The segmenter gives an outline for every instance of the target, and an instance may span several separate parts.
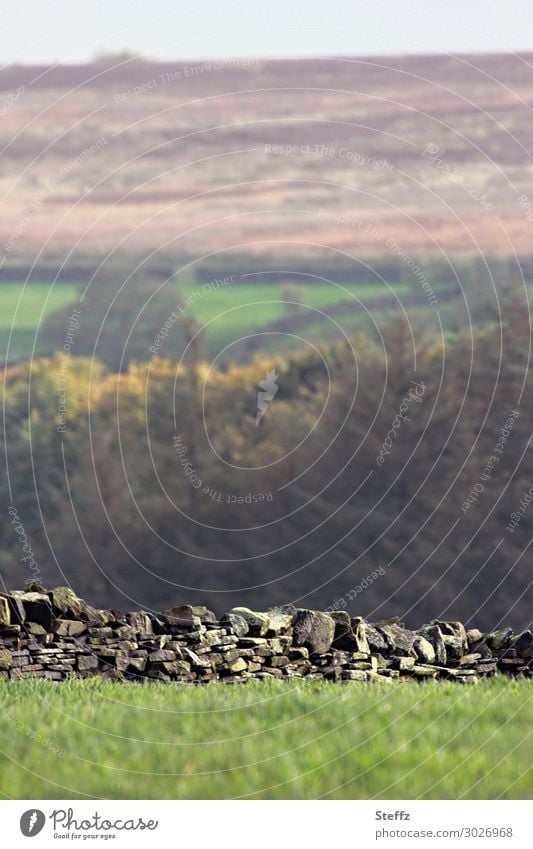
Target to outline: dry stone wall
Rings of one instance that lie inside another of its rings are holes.
[[[23,590],[0,594],[0,679],[42,678],[54,681],[95,676],[117,681],[204,682],[216,681],[235,683],[253,679],[324,679],[337,682],[450,679],[464,684],[500,674],[533,678],[533,637],[530,630],[515,635],[510,627],[486,634],[454,621],[433,621],[414,632],[394,619],[371,624],[360,617],[350,617],[347,612],[326,613],[289,607],[260,612],[236,607],[219,619],[205,607],[181,605],[157,614],[140,611],[127,613],[93,608],[66,587],[47,591],[37,584]]]

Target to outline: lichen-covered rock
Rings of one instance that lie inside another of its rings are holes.
[[[292,623],[292,615],[281,611],[278,608],[268,610],[269,622],[269,626],[268,633],[276,636],[281,635],[285,635],[290,632]]]
[[[335,622],[330,615],[316,611],[303,609],[296,612],[293,621],[293,639],[296,646],[302,645],[307,647],[312,653],[319,654],[324,654],[331,648],[335,635]]]
[[[414,642],[416,634],[396,623],[380,623],[379,628],[380,632],[388,639],[390,647],[397,653],[401,653],[407,655],[412,655]]]
[[[165,649],[158,649],[149,654],[148,659],[152,662],[161,662],[172,661],[176,660],[176,655],[173,651]]]
[[[367,639],[365,628],[365,623],[361,617],[350,617],[346,611],[337,611],[330,614],[335,623],[335,633],[333,645],[337,648],[347,651],[369,653],[370,649]]]
[[[237,615],[244,619],[248,623],[249,633],[252,636],[265,636],[269,630],[270,620],[269,616],[265,613],[253,611],[245,607],[236,607],[229,611],[230,614]]]
[[[8,600],[5,596],[0,596],[0,626],[6,625],[10,625],[11,623],[10,609],[9,605]]]
[[[238,637],[245,637],[249,632],[249,626],[247,621],[243,616],[232,613],[227,613],[220,619],[220,624],[230,628]]]
[[[470,648],[475,644],[479,642],[483,639],[483,634],[479,629],[473,628],[475,629],[470,629],[466,631],[467,636],[468,644]]]
[[[152,620],[149,614],[143,611],[127,612],[125,617],[127,624],[131,626],[136,634],[143,634],[148,635],[153,633]]]
[[[468,651],[468,639],[466,630],[463,624],[457,621],[442,621],[436,620],[431,624],[436,624],[440,629],[443,638],[450,637],[454,637],[457,639],[449,642],[452,647],[454,652],[456,646],[461,656]],[[458,640],[460,640],[461,644],[459,648]]]
[[[18,597],[24,608],[25,616],[25,620],[39,624],[48,629],[53,619],[52,607],[48,595],[44,593],[34,592],[23,592]]]
[[[472,653],[467,655],[463,655],[460,661],[459,665],[462,667],[466,666],[475,665],[482,659],[482,655],[479,653]]]
[[[513,636],[513,628],[506,628],[487,634],[485,641],[489,648],[498,651],[509,648],[511,644]]]
[[[422,636],[432,644],[435,652],[435,663],[442,665],[446,664],[447,656],[442,634],[439,626],[435,624],[425,626],[419,630],[418,635]]]
[[[459,659],[463,656],[464,646],[462,638],[458,634],[453,635],[443,634],[443,640],[446,650],[447,659]]]
[[[5,649],[0,649],[0,670],[6,670],[10,668],[12,664],[12,654],[9,650]]]
[[[47,633],[47,629],[37,623],[31,622],[26,622],[24,626],[24,630],[26,634],[31,635],[37,637],[44,637]]]
[[[423,663],[431,664],[435,663],[436,657],[435,650],[431,642],[429,642],[424,636],[417,636],[414,641],[413,647],[419,661]]]
[[[80,600],[81,608],[81,613],[80,618],[92,625],[100,625],[104,626],[113,621],[113,617],[111,611],[100,609],[96,609],[82,600]]]
[[[217,622],[217,619],[214,613],[205,606],[201,605],[192,606],[193,615],[199,619],[202,624],[212,624]]]
[[[52,632],[59,636],[68,636],[73,637],[78,636],[86,632],[88,627],[86,622],[73,620],[56,619],[52,622],[50,627]]]
[[[3,596],[6,600],[8,605],[11,623],[13,624],[20,625],[24,623],[26,616],[25,609],[20,597],[24,595],[24,593],[17,591],[13,592]]]
[[[245,671],[247,668],[247,664],[245,660],[241,658],[238,658],[228,664],[229,670],[233,673],[237,673]]]
[[[512,642],[512,648],[517,652],[519,657],[523,659],[528,659],[533,658],[533,635],[530,630],[526,630],[516,637]]]
[[[86,672],[91,673],[95,672],[98,668],[99,664],[97,657],[93,655],[80,655],[77,659],[77,665],[80,672]]]
[[[381,652],[386,651],[389,646],[388,642],[382,633],[374,626],[366,622],[364,626],[365,630],[365,635],[371,651]]]
[[[70,619],[70,620],[79,618],[82,610],[82,605],[80,600],[70,588],[66,587],[58,587],[48,592],[54,614],[59,618]]]
[[[165,621],[170,625],[185,629],[192,629],[201,623],[200,622],[199,618],[195,616],[191,605],[179,605],[164,611],[162,615]]]

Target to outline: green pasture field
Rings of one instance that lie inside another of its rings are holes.
[[[215,356],[227,345],[241,337],[258,331],[265,324],[290,315],[290,307],[284,303],[283,287],[276,284],[231,284],[206,292],[197,284],[179,283],[179,292],[186,305],[188,299],[192,302],[185,312],[203,324],[209,323],[206,329],[208,355]],[[349,301],[351,297],[358,298],[367,302],[391,293],[391,288],[378,283],[360,284],[298,284],[299,295],[295,300],[309,307],[322,307],[342,301]],[[409,283],[394,284],[394,292],[400,295],[410,290]],[[319,322],[324,329],[325,323]]]
[[[45,316],[59,307],[76,301],[78,287],[67,284],[54,284],[33,282],[28,284],[14,282],[12,283],[0,283],[0,351],[5,354],[8,346],[10,331],[12,331],[9,353],[10,360],[31,354],[38,326]],[[41,352],[37,343],[36,352]]]
[[[375,310],[370,308],[371,301],[367,299],[366,304],[369,311],[364,313],[347,311],[341,315],[335,315],[329,320],[313,318],[295,331],[300,337],[316,345],[344,338],[352,339],[357,334],[363,334],[375,339],[379,344],[379,335],[390,323],[392,318],[403,316],[398,310]],[[407,318],[414,328],[421,327],[432,330],[436,338],[440,338],[441,328],[445,338],[449,339],[455,336],[461,323],[459,316],[462,304],[444,303],[438,306],[439,324],[435,307],[424,305],[406,308]],[[302,350],[305,345],[297,339],[275,337],[274,340],[266,336],[262,348],[262,353],[266,355],[274,355],[282,349],[285,354]],[[463,318],[462,325],[466,328],[466,322]]]
[[[235,339],[257,331],[265,324],[291,314],[283,302],[283,287],[277,284],[237,283],[206,291],[197,283],[179,282],[176,303],[191,301],[183,313],[207,324],[207,356],[214,356]],[[38,325],[47,314],[63,305],[76,302],[78,290],[75,285],[61,283],[53,285],[37,282],[26,284],[14,282],[0,284],[0,351],[6,352],[11,328],[13,328],[9,353],[10,360],[31,355]],[[389,288],[378,283],[360,284],[325,284],[301,285],[297,287],[301,303],[317,308],[355,297],[368,301],[389,293]],[[409,290],[409,284],[395,284],[394,291],[400,295]],[[44,353],[38,339],[35,352]],[[326,326],[321,323],[322,331]]]
[[[0,790],[5,798],[25,799],[82,798],[243,799],[533,799],[533,683],[501,678],[468,686],[449,683],[355,683],[259,681],[238,685],[115,684],[95,679],[57,684],[36,680],[0,682]]]

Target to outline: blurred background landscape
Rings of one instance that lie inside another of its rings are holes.
[[[530,290],[533,283],[532,53],[155,61],[135,54],[105,53],[86,64],[11,64],[0,70],[0,344],[4,360],[3,501],[6,506],[0,541],[0,570],[5,588],[21,587],[30,577],[51,585],[67,583],[94,604],[161,609],[179,601],[205,603],[220,613],[238,603],[261,609],[282,604],[349,610],[375,619],[398,615],[410,624],[445,615],[491,629],[503,620],[522,628],[531,623],[531,376]],[[256,425],[262,383],[266,382],[266,412]]]

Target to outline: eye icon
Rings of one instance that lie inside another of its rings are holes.
[[[44,813],[37,809],[31,809],[22,814],[20,821],[20,829],[23,835],[27,837],[33,837],[40,833],[45,824],[46,818]]]

